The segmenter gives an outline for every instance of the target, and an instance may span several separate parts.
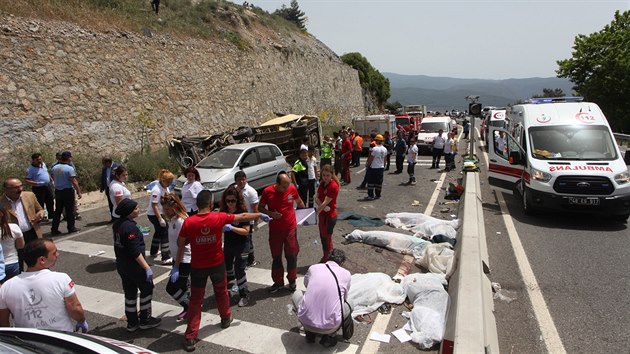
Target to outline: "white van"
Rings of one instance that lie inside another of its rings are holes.
[[[510,194],[515,190],[521,194],[524,213],[528,214],[538,210],[549,210],[570,211],[611,216],[616,220],[625,221],[630,215],[630,175],[602,110],[595,103],[581,102],[580,98],[533,99],[531,103],[516,105],[507,110],[508,131],[490,125],[489,139],[495,140],[488,146],[489,160],[489,185]],[[500,136],[495,139],[494,130],[499,130]]]
[[[452,118],[445,116],[441,117],[430,117],[424,118],[421,122],[417,137],[417,144],[419,152],[426,152],[430,151],[433,141],[435,137],[440,129],[443,131],[443,136],[450,132],[452,128]]]

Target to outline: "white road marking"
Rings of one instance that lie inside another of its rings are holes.
[[[240,320],[236,318],[230,327],[226,329],[219,329],[220,317],[216,314],[201,311],[202,315],[198,337],[203,341],[230,348],[253,353],[299,353],[312,351],[312,345],[306,343],[302,335],[297,333],[277,328]],[[119,319],[124,308],[124,294],[79,285],[75,285],[75,289],[84,309],[87,311]],[[186,328],[185,322],[176,322],[175,316],[181,311],[181,307],[160,302],[152,301],[152,312],[154,316],[162,318],[162,323],[158,328],[172,333],[183,334]],[[354,353],[358,352],[358,345],[339,342],[335,349],[339,353]]]
[[[543,296],[527,257],[511,217],[507,211],[507,207],[502,192],[497,192],[496,195],[513,250],[529,297],[548,353],[556,353],[561,354],[566,352],[560,337]]]
[[[391,318],[391,313],[386,315],[379,313],[376,314],[370,330],[370,333],[374,332],[385,333],[389,322]],[[447,174],[442,171],[439,181],[437,184],[429,202],[424,212],[425,215],[430,215],[436,203],[441,191],[441,188],[445,180]],[[379,353],[380,346],[380,342],[370,340],[368,335],[361,349],[361,354],[372,354]],[[409,256],[413,261],[413,257],[408,255],[403,258],[400,268],[404,268],[405,262],[410,262]]]

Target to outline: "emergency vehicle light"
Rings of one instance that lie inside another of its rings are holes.
[[[583,97],[575,96],[570,96],[568,97],[548,97],[536,98],[532,98],[527,101],[530,103],[536,104],[547,103],[568,102],[579,102],[583,101]]]

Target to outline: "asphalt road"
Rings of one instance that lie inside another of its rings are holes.
[[[87,311],[91,333],[130,342],[158,352],[180,352],[183,339],[184,323],[177,323],[173,317],[180,311],[165,290],[168,267],[153,265],[155,282],[153,314],[164,319],[159,328],[129,334],[125,329],[126,322],[122,321],[124,301],[121,284],[113,260],[112,233],[106,206],[90,210],[81,211],[83,218],[77,226],[83,229],[77,234],[58,236],[54,238],[62,254],[53,270],[69,273],[77,285],[77,293]],[[232,309],[235,320],[228,330],[219,330],[218,315],[211,286],[207,287],[200,337],[206,338],[197,345],[197,352],[331,352],[317,344],[307,345],[299,332],[296,318],[287,312],[291,294],[287,291],[269,295],[265,289],[272,284],[270,273],[271,261],[267,243],[268,229],[265,225],[254,233],[257,260],[261,265],[247,270],[251,295],[250,305],[243,308],[236,306],[238,298],[232,298]],[[406,186],[407,174],[398,175],[386,174],[382,200],[373,201],[358,201],[367,195],[365,191],[355,189],[364,176],[363,166],[352,169],[352,184],[342,187],[338,200],[339,213],[350,210],[362,215],[384,219],[388,212],[424,212],[431,207],[433,216],[450,220],[458,211],[458,204],[441,205],[448,182],[454,182],[462,175],[454,171],[446,173],[430,168],[430,156],[419,156],[416,168],[417,182],[416,186]],[[372,330],[388,334],[404,325],[407,321],[400,314],[408,308],[403,305],[393,307],[390,315],[373,313],[370,320],[355,325],[355,335],[349,343],[340,343],[335,350],[343,352],[391,352],[412,353],[419,349],[411,342],[401,343],[392,336],[390,343],[379,343],[366,339]],[[346,221],[338,221],[333,238],[335,246],[344,250],[349,258],[344,266],[353,273],[381,272],[394,276],[404,259],[402,255],[360,243],[342,244],[342,236],[355,229]],[[322,257],[317,226],[303,226],[298,229],[300,252],[298,259],[299,275],[303,276],[310,265],[315,263]],[[145,214],[137,219],[140,225],[151,226]],[[138,200],[141,207],[146,208],[149,199],[145,196]],[[375,228],[393,231],[389,226]],[[44,233],[49,232],[49,226],[44,225]],[[410,272],[421,271],[414,266]],[[90,257],[100,251],[105,253]],[[432,197],[436,203],[430,205]],[[65,230],[63,222],[60,229]],[[411,205],[418,201],[419,205]]]
[[[495,312],[501,353],[630,353],[630,343],[630,234],[625,223],[615,222],[602,217],[555,213],[547,213],[535,216],[525,216],[522,211],[520,196],[498,195],[487,185],[487,164],[482,167],[482,196],[491,272],[490,277],[491,281],[500,283],[502,289],[510,291],[514,301],[494,300]],[[478,156],[482,156],[485,148],[481,147]],[[482,157],[482,163],[488,161]]]

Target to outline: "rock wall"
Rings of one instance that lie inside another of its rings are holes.
[[[0,157],[17,149],[43,148],[79,150],[101,154],[139,150],[143,140],[156,148],[172,137],[209,134],[244,125],[254,125],[274,116],[274,112],[318,115],[324,120],[347,124],[352,115],[364,114],[364,104],[357,72],[341,62],[335,54],[319,41],[305,34],[292,34],[288,37],[261,37],[250,41],[251,48],[241,49],[227,42],[187,39],[114,31],[107,33],[97,33],[68,23],[35,21],[6,15],[0,15]]]

